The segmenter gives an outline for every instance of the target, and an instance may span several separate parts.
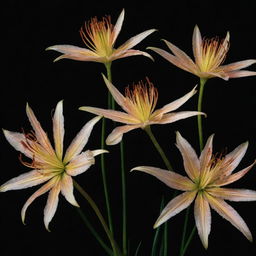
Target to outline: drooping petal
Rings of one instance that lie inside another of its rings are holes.
[[[26,211],[27,209],[34,200],[38,197],[47,192],[55,185],[56,179],[57,178],[53,178],[34,193],[31,195],[24,205],[21,211],[21,214],[22,222],[25,223],[25,219]]]
[[[256,63],[256,59],[247,59],[249,60],[245,60],[232,63],[225,65],[220,66],[221,69],[225,72],[230,72],[239,70],[247,67],[251,65]]]
[[[75,205],[73,206],[79,207],[78,203],[77,202],[75,199],[73,192],[73,182],[72,178],[68,175],[64,173],[61,179],[61,192],[62,194],[70,204]]]
[[[112,44],[114,45],[115,42],[121,30],[122,26],[124,20],[125,10],[123,9],[120,14],[115,25],[113,29],[113,35]]]
[[[228,74],[229,73],[226,73],[219,69],[216,70],[209,72],[210,71],[206,72],[200,72],[197,74],[199,77],[206,78],[218,77],[226,81],[228,81],[230,77]]]
[[[194,28],[192,39],[193,54],[195,58],[195,62],[197,65],[201,65],[199,64],[202,63],[202,39],[200,31],[197,25]]]
[[[44,223],[47,230],[49,231],[49,224],[53,217],[57,209],[59,198],[60,189],[61,189],[60,181],[58,180],[53,188],[50,190],[47,201],[44,211]]]
[[[208,238],[211,228],[211,214],[209,204],[207,200],[205,200],[203,193],[198,193],[197,197],[195,201],[194,209],[194,213],[196,225],[198,232],[200,238],[206,250],[208,247]]]
[[[205,195],[207,195],[207,199],[210,204],[211,207],[220,215],[228,221],[233,225],[240,231],[242,232],[249,241],[252,241],[252,236],[250,231],[248,227],[244,221],[234,208],[233,208],[229,205],[223,200],[218,198],[213,197],[208,194]]]
[[[141,127],[141,125],[123,125],[125,126],[120,126],[114,129],[108,136],[106,140],[106,144],[109,145],[113,145],[117,144],[122,140],[123,134],[128,132],[134,129]]]
[[[172,171],[164,170],[159,168],[147,166],[139,166],[134,168],[130,171],[134,171],[135,170],[144,172],[154,176],[158,179],[164,183],[168,186],[174,189],[182,190],[183,191],[187,191],[192,190],[195,186],[195,184],[189,179]]]
[[[212,196],[224,199],[224,200],[237,201],[256,201],[256,191],[245,189],[237,189],[225,188],[215,187],[217,188],[212,188],[207,190],[207,192],[211,194]]]
[[[256,74],[256,72],[252,71],[243,70],[239,70],[239,71],[228,72],[227,75],[228,73],[229,78],[238,78],[242,77],[255,76]]]
[[[109,153],[109,151],[101,149],[97,149],[99,150],[93,150],[91,151],[93,155],[93,157],[94,157],[103,153]]]
[[[193,192],[185,192],[171,200],[166,206],[161,213],[159,217],[154,225],[154,228],[156,228],[169,219],[183,210],[189,206],[193,201],[196,195],[196,192],[192,191]]]
[[[75,176],[80,174],[86,171],[89,167],[95,163],[94,155],[92,151],[88,150],[84,152],[83,152],[75,157],[72,158],[71,161],[67,164],[66,169],[65,168],[67,174],[71,176]]]
[[[78,155],[82,151],[88,140],[94,126],[101,118],[102,117],[99,116],[95,117],[85,124],[83,127],[73,140],[67,150],[63,161],[64,163],[68,163],[72,158]]]
[[[138,50],[131,49],[125,50],[117,50],[119,49],[115,50],[113,54],[111,55],[111,59],[112,61],[117,59],[133,56],[142,55],[149,58],[153,61],[154,61],[153,57],[149,54],[146,52]]]
[[[32,170],[32,171],[22,174],[16,177],[11,179],[2,185],[0,187],[0,192],[5,192],[9,190],[14,190],[23,189],[34,186],[38,185],[50,179],[55,175],[53,174],[46,174],[48,175],[42,174],[44,173],[39,171],[41,170]]]
[[[117,122],[119,122],[127,124],[134,124],[139,122],[138,119],[137,119],[130,115],[126,113],[119,111],[107,109],[104,109],[92,107],[83,106],[85,107],[80,107],[79,110],[80,110],[92,113],[98,115],[103,116]]]
[[[63,101],[61,101],[57,104],[53,118],[53,134],[55,145],[55,150],[57,157],[61,160],[62,160],[63,150],[64,131],[64,125],[63,106]]]
[[[42,128],[39,122],[34,114],[33,110],[30,108],[28,104],[27,104],[26,108],[26,112],[29,120],[35,132],[36,138],[44,148],[50,155],[55,155],[55,153],[47,136],[47,135]]]
[[[185,170],[189,177],[193,180],[196,178],[198,178],[200,174],[200,163],[196,153],[187,140],[184,139],[179,132],[176,132],[176,142],[177,146],[181,153],[183,158]]]

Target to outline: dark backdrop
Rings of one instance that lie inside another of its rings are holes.
[[[55,52],[46,52],[45,48],[52,45],[66,43],[83,47],[83,43],[78,32],[85,21],[95,16],[101,17],[107,14],[111,15],[114,24],[123,7],[125,7],[125,20],[116,44],[117,47],[130,37],[150,28],[159,29],[134,48],[144,50],[148,46],[155,46],[168,49],[160,39],[168,39],[192,56],[191,36],[196,23],[204,36],[211,37],[218,35],[221,39],[230,30],[231,44],[225,63],[256,57],[255,18],[256,7],[249,1],[240,1],[232,6],[224,1],[220,3],[209,1],[177,1],[169,6],[165,3],[157,2],[129,7],[115,5],[111,3],[88,5],[88,1],[60,1],[54,0],[33,2],[21,1],[10,1],[2,7],[2,36],[1,67],[2,71],[0,121],[1,127],[14,131],[29,130],[30,126],[25,113],[26,101],[32,107],[45,130],[51,135],[51,114],[58,101],[64,98],[64,111],[66,132],[65,145],[69,143],[85,122],[92,118],[92,114],[78,111],[78,107],[83,105],[105,107],[107,91],[100,73],[105,72],[103,64],[65,60],[53,63],[53,59],[59,55]],[[21,191],[13,191],[1,194],[1,240],[0,247],[1,255],[33,255],[39,253],[50,255],[58,255],[62,250],[73,255],[105,255],[79,217],[75,209],[61,197],[57,211],[50,225],[52,232],[47,232],[43,225],[43,209],[46,202],[46,195],[42,196],[31,205],[27,212],[27,226],[23,225],[20,219],[20,211],[26,200],[37,188],[32,188]],[[250,144],[247,153],[238,168],[242,169],[254,160],[256,151],[255,132],[256,124],[255,113],[256,81],[254,76],[249,78],[233,79],[227,82],[217,78],[209,80],[206,86],[203,108],[208,115],[204,122],[204,130],[205,138],[215,132],[214,151],[229,151],[248,139]],[[127,179],[128,207],[128,229],[131,251],[142,241],[140,255],[150,255],[153,233],[152,226],[159,214],[159,206],[163,193],[167,200],[171,199],[172,191],[152,176],[140,173],[128,173],[131,168],[140,165],[151,165],[164,168],[164,165],[145,133],[141,130],[136,130],[124,136]],[[125,86],[148,77],[159,90],[159,99],[157,107],[161,107],[191,90],[198,82],[198,78],[172,65],[156,54],[151,52],[155,62],[141,56],[117,60],[112,65],[113,82],[123,93]],[[209,240],[209,250],[205,251],[197,234],[194,236],[187,255],[253,255],[256,251],[256,245],[249,243],[240,232],[214,212],[212,212],[212,228]],[[169,157],[176,171],[184,174],[181,156],[175,146],[175,131],[179,130],[184,137],[198,150],[196,118],[194,117],[168,125],[151,127],[154,133]],[[107,172],[117,240],[121,238],[121,211],[119,146],[107,147],[111,153],[107,156]],[[18,154],[7,142],[1,133],[1,168],[0,183],[29,170],[18,161]],[[98,157],[95,166],[76,179],[94,199],[105,214],[99,159]],[[169,220],[169,255],[177,255],[185,211]],[[256,204],[252,203],[230,203],[242,215],[255,237],[256,233],[255,219]],[[256,168],[230,187],[256,189]],[[96,124],[86,149],[100,149],[100,124]],[[87,203],[75,192],[76,197],[86,215],[101,230],[97,220]],[[196,95],[179,110],[196,110],[197,96]],[[192,213],[188,227],[193,228],[194,222]],[[111,132],[112,122],[107,122],[107,131]],[[255,71],[255,65],[250,68]]]

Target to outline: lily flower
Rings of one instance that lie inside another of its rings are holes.
[[[123,96],[113,84],[103,75],[103,78],[107,87],[115,100],[125,112],[118,111],[86,106],[81,107],[78,109],[85,111],[111,119],[117,122],[123,123],[126,125],[115,128],[107,138],[105,143],[108,145],[113,145],[119,143],[122,139],[123,134],[135,129],[140,128],[144,129],[146,127],[153,124],[165,124],[170,123],[193,116],[205,114],[201,112],[193,111],[169,112],[176,110],[195,94],[196,92],[195,88],[182,97],[164,106],[160,109],[155,110],[158,98],[158,91],[147,78],[147,83],[140,82],[131,88],[127,87],[125,91],[125,96]]]
[[[26,112],[29,120],[34,131],[27,134],[4,130],[4,134],[8,142],[18,151],[19,151],[32,161],[28,162],[21,159],[21,163],[33,170],[11,179],[0,186],[0,192],[4,192],[10,190],[14,190],[23,189],[45,183],[42,187],[29,197],[22,209],[21,216],[24,224],[26,211],[28,207],[36,198],[49,191],[49,194],[44,212],[44,223],[47,230],[50,222],[55,214],[57,208],[59,195],[61,193],[69,203],[79,208],[79,206],[73,194],[73,182],[72,177],[80,174],[86,171],[95,161],[94,156],[107,152],[106,150],[92,150],[82,151],[88,140],[94,125],[99,121],[101,117],[94,118],[87,123],[83,127],[71,143],[63,158],[64,123],[63,108],[62,100],[57,104],[53,118],[53,135],[55,148],[53,148],[45,132],[38,121],[29,105],[26,106]]]
[[[143,55],[152,59],[152,57],[147,53],[142,51],[131,49],[141,41],[156,30],[154,29],[147,30],[137,35],[132,37],[123,44],[116,49],[114,46],[117,38],[121,30],[124,18],[124,11],[123,9],[115,25],[111,24],[110,16],[104,18],[100,21],[95,17],[85,24],[84,28],[80,28],[80,34],[83,41],[87,48],[83,48],[71,45],[56,45],[48,47],[46,50],[54,50],[64,54],[53,60],[57,61],[64,58],[82,61],[90,61],[104,63],[108,63],[114,60],[131,56],[139,55]]]
[[[154,51],[176,66],[197,76],[206,79],[214,77],[218,77],[227,80],[230,78],[236,78],[256,75],[256,72],[252,71],[242,70],[241,69],[245,68],[255,63],[256,63],[256,59],[250,59],[236,62],[226,65],[221,65],[224,61],[226,57],[227,53],[229,49],[229,42],[230,36],[228,31],[224,40],[220,41],[217,37],[209,39],[205,38],[202,39],[200,31],[197,24],[194,29],[192,40],[193,51],[195,62],[183,51],[171,43],[166,40],[163,40],[166,44],[173,54],[159,48],[151,47],[147,48]]]
[[[245,189],[222,188],[222,186],[227,185],[236,181],[243,177],[253,166],[256,162],[236,173],[232,173],[238,165],[245,154],[248,146],[248,141],[240,145],[224,157],[217,157],[212,154],[212,147],[213,135],[210,136],[199,158],[194,150],[188,142],[177,132],[176,140],[177,146],[183,156],[184,167],[188,177],[183,176],[175,172],[169,171],[154,167],[144,166],[135,167],[131,170],[141,171],[153,175],[170,187],[184,192],[170,201],[162,211],[154,226],[156,228],[166,221],[186,208],[195,200],[194,213],[195,221],[199,236],[203,245],[207,250],[208,244],[208,238],[211,227],[211,216],[210,207],[216,211],[220,215],[242,232],[248,240],[252,241],[252,236],[250,231],[244,220],[240,216],[235,209],[225,202],[225,200],[236,201],[256,201],[256,191]]]

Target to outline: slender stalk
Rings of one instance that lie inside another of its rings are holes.
[[[96,204],[86,191],[75,181],[73,179],[73,182],[74,186],[87,201],[90,205],[94,211],[96,215],[101,223],[104,230],[111,244],[113,250],[114,256],[120,256],[121,254],[119,249],[113,237],[112,233],[109,229],[107,224],[104,219],[99,209]]]
[[[201,112],[202,110],[202,102],[203,98],[204,86],[207,80],[208,79],[202,78],[200,78],[200,86],[198,100],[198,111]],[[202,119],[202,115],[198,115],[197,117],[198,125],[198,129],[199,141],[200,151],[204,150],[203,149],[203,144],[204,146],[203,140],[203,136]]]
[[[196,230],[196,226],[194,226],[187,240],[187,241],[184,246],[183,250],[181,251],[179,256],[184,256],[189,244],[190,244],[191,241],[194,235]]]
[[[188,208],[190,208],[189,206],[186,210],[186,212],[183,228],[182,239],[180,249],[180,256],[182,252],[183,251],[186,237],[187,229],[188,221],[189,213],[190,209]]]
[[[163,251],[163,256],[167,256],[168,254],[168,222],[165,222],[164,225],[164,240],[163,244],[164,242]]]
[[[154,135],[153,134],[150,126],[146,126],[144,129],[150,138],[155,147],[163,160],[168,170],[172,171],[173,169],[170,163],[163,150],[157,141]]]

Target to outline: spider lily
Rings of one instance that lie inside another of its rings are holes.
[[[143,55],[153,59],[148,53],[142,51],[131,49],[141,41],[156,30],[154,29],[147,30],[137,35],[132,37],[123,44],[117,48],[114,48],[115,43],[118,36],[121,30],[124,18],[124,11],[123,9],[115,25],[111,24],[110,16],[103,18],[100,22],[96,17],[91,19],[84,27],[80,29],[80,34],[82,39],[84,43],[87,48],[83,48],[71,45],[56,45],[48,47],[46,50],[54,50],[64,54],[55,59],[55,61],[65,58],[70,59],[82,61],[90,61],[104,63],[109,63],[117,59],[138,55]]]
[[[148,126],[154,124],[165,124],[174,122],[186,118],[197,115],[201,115],[205,113],[195,111],[191,111],[171,112],[177,109],[182,105],[196,93],[195,88],[182,97],[156,110],[155,109],[157,103],[158,95],[157,89],[153,85],[148,79],[146,85],[141,82],[135,85],[131,88],[127,87],[125,93],[124,97],[111,82],[103,75],[105,83],[116,102],[118,103],[125,112],[104,109],[86,106],[78,108],[81,110],[96,114],[97,115],[103,116],[117,122],[123,123],[126,125],[115,128],[106,140],[106,144],[111,145],[119,143],[122,139],[123,134],[137,128],[141,128],[143,129]]]
[[[236,181],[243,177],[253,166],[256,162],[236,173],[232,173],[238,165],[245,154],[248,146],[247,141],[236,148],[230,153],[223,157],[218,158],[212,154],[212,147],[213,135],[209,137],[207,142],[199,158],[189,143],[177,131],[176,143],[183,157],[184,167],[188,177],[183,176],[177,173],[154,167],[144,166],[135,167],[131,170],[141,171],[153,175],[170,187],[184,192],[170,201],[162,211],[154,226],[156,228],[166,221],[186,208],[194,201],[194,214],[197,230],[204,247],[208,248],[208,238],[211,227],[211,216],[210,207],[216,211],[220,215],[227,220],[245,235],[248,240],[252,241],[252,237],[251,232],[242,218],[225,200],[236,201],[256,201],[256,191],[245,189],[222,188],[222,186],[227,185]]]
[[[236,62],[226,65],[222,65],[226,57],[227,53],[229,49],[229,42],[230,36],[228,31],[225,39],[221,41],[217,38],[207,39],[202,39],[200,31],[197,24],[194,29],[192,40],[193,52],[195,60],[194,62],[187,54],[171,43],[166,40],[163,40],[166,44],[173,54],[170,53],[162,49],[154,47],[147,47],[154,51],[176,66],[197,76],[206,79],[214,77],[218,77],[227,80],[230,78],[236,78],[256,75],[256,72],[252,71],[242,70],[241,69],[245,68],[255,63],[256,63],[256,59],[250,59],[242,61]]]
[[[21,162],[26,166],[33,169],[31,171],[20,175],[8,181],[0,186],[0,192],[4,192],[10,190],[14,190],[23,189],[45,183],[42,187],[29,197],[22,209],[21,216],[24,224],[26,211],[29,205],[39,196],[49,191],[47,202],[44,212],[44,223],[47,230],[49,230],[49,224],[53,217],[57,209],[59,194],[61,193],[71,205],[79,206],[73,194],[73,182],[72,177],[80,174],[86,171],[95,161],[94,156],[107,152],[104,150],[92,150],[82,151],[88,140],[94,125],[99,121],[101,117],[94,118],[87,123],[83,127],[68,147],[64,156],[63,155],[64,125],[63,106],[62,100],[57,104],[53,118],[53,135],[55,148],[53,148],[46,134],[42,128],[39,122],[36,118],[31,108],[27,104],[26,111],[29,120],[34,131],[27,134],[4,130],[4,134],[7,140],[15,149],[19,151],[32,161],[28,162],[21,159]]]

